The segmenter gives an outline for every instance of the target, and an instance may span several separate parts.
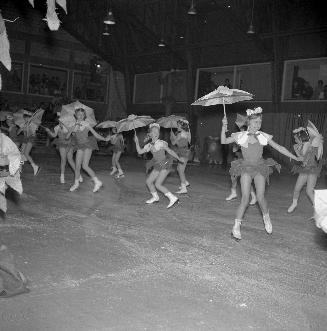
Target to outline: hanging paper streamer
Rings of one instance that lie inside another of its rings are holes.
[[[47,0],[47,12],[45,20],[47,21],[48,26],[50,30],[58,30],[60,25],[60,21],[57,15],[56,10],[56,3],[62,7],[67,14],[66,4],[66,0]]]
[[[47,23],[50,30],[54,31],[59,29],[60,25],[60,21],[56,12],[56,4],[58,4],[65,12],[67,15],[67,11],[66,0],[47,0],[47,11],[46,18],[44,19]],[[34,0],[28,0],[32,7],[34,8]]]
[[[10,47],[7,34],[4,20],[0,11],[0,62],[2,62],[5,67],[10,71],[11,69],[11,59],[9,51]],[[2,81],[0,75],[0,91],[2,87]]]

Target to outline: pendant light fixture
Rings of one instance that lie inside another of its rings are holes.
[[[104,19],[104,24],[111,25],[117,24],[116,23],[115,18],[114,18],[112,10],[109,5],[109,0],[108,0],[107,7],[107,13],[108,13]]]
[[[253,23],[254,6],[254,1],[256,0],[252,0],[252,6],[251,17],[251,21],[248,29],[247,34],[254,34],[255,32],[254,26]]]
[[[110,34],[109,29],[107,24],[105,24],[104,27],[104,29],[102,33],[103,36],[110,36]]]
[[[191,0],[191,5],[187,13],[189,14],[187,15],[196,15],[197,13],[194,3],[194,0]]]

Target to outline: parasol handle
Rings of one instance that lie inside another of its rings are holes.
[[[225,106],[224,97],[223,99],[223,104],[224,118],[228,119],[227,118]],[[226,132],[228,132],[228,128],[226,128]]]
[[[227,118],[226,113],[225,105],[224,98],[223,99],[223,105],[224,117]]]

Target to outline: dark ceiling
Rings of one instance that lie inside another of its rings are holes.
[[[267,58],[272,56],[272,37],[285,38],[291,35],[312,32],[327,31],[326,14],[324,8],[325,0],[193,0],[198,15],[187,15],[192,0],[67,0],[68,15],[58,8],[59,16],[65,29],[100,56],[109,62],[116,68],[121,70],[127,67],[134,72],[151,72],[166,69],[181,69],[187,67],[190,53],[198,59],[205,65],[203,52],[211,48],[211,57],[217,56],[215,50],[223,47],[228,44],[242,42],[250,42]],[[116,20],[116,25],[109,26],[110,36],[103,36],[104,25],[103,20],[110,7]],[[251,21],[253,7],[253,23],[256,33],[250,35],[246,33]],[[45,12],[45,0],[35,0],[36,7]],[[167,47],[158,47],[159,39],[163,39]],[[10,0],[18,3],[23,1]]]

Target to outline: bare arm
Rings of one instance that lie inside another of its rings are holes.
[[[94,135],[94,137],[98,139],[99,140],[105,141],[109,141],[110,140],[110,136],[109,134],[106,138],[97,133],[91,126],[88,126],[89,131]]]
[[[221,144],[228,144],[236,142],[234,141],[236,140],[232,137],[226,137],[227,127],[228,122],[226,117],[224,117],[222,121],[221,139]]]
[[[138,154],[143,154],[147,152],[148,151],[143,148],[140,148],[139,141],[137,136],[135,133],[134,137],[135,145],[136,145],[136,149]]]
[[[287,150],[285,147],[278,144],[272,140],[269,140],[268,143],[269,145],[280,153],[296,161],[299,161],[299,157],[297,157]]]

